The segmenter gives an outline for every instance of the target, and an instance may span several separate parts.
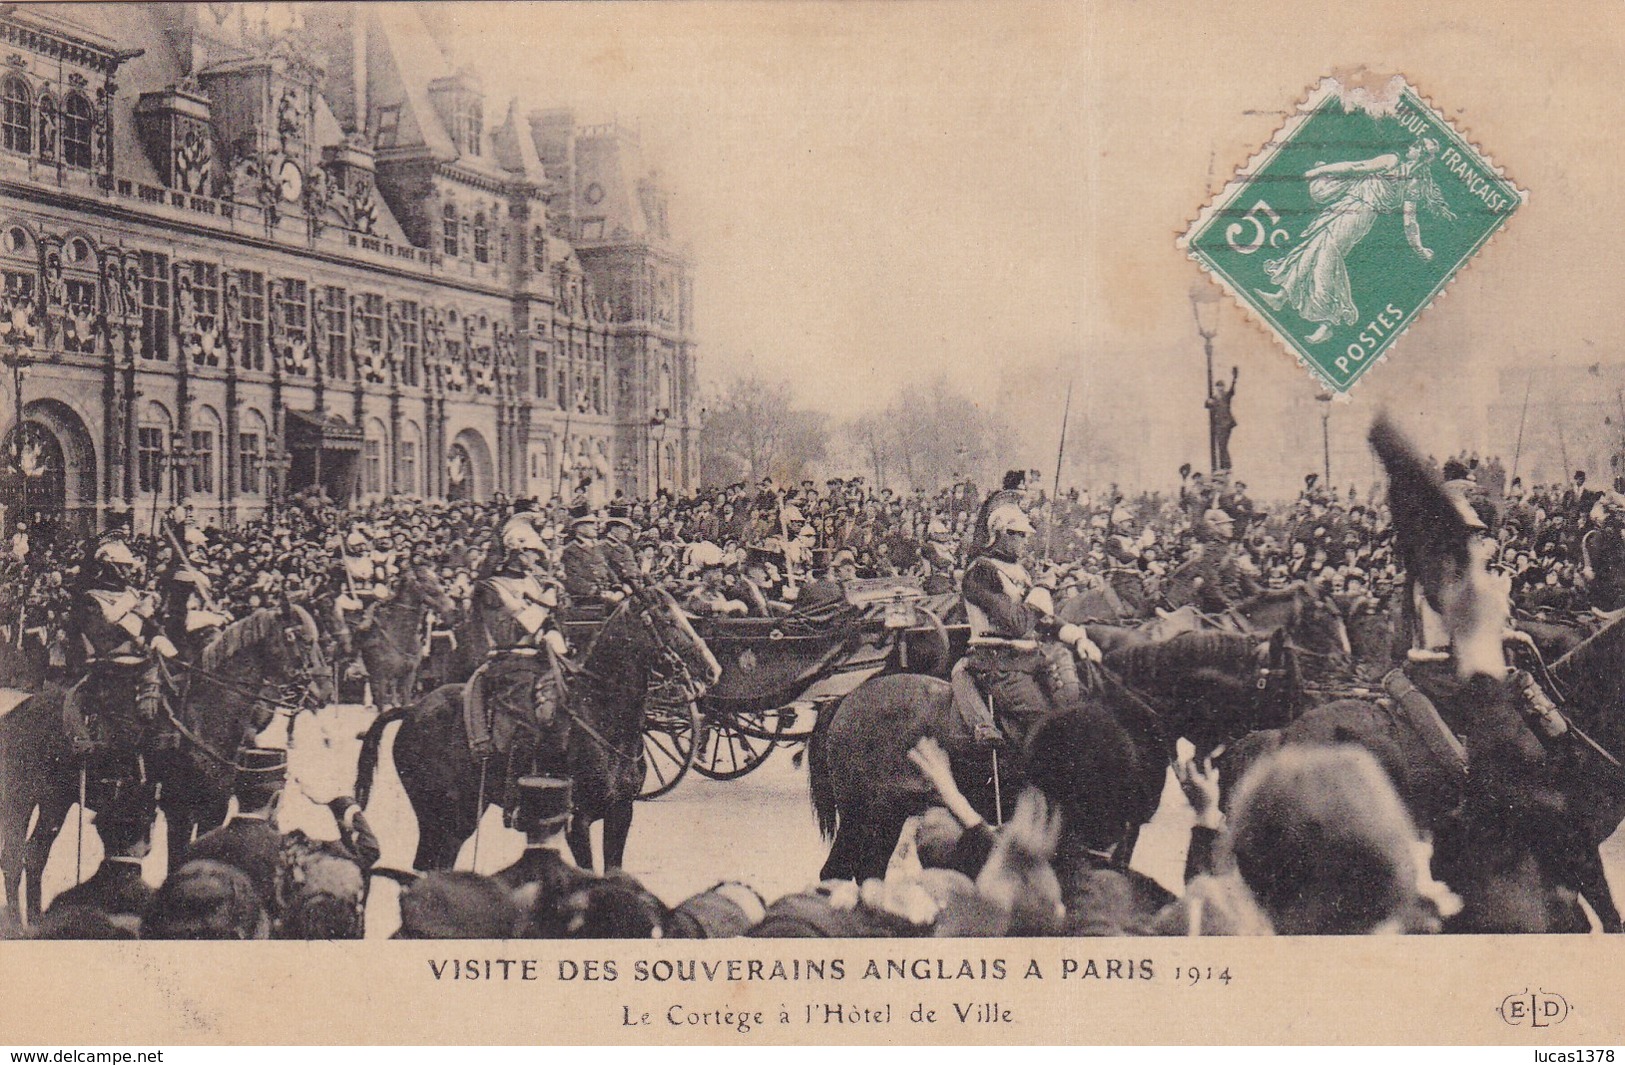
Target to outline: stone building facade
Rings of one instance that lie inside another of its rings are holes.
[[[492,494],[566,496],[587,479],[596,498],[685,490],[697,480],[697,408],[690,266],[668,229],[668,194],[641,164],[637,135],[614,125],[581,127],[569,111],[490,107],[476,75],[452,65],[414,5],[148,4],[9,5],[0,9],[0,353],[0,428],[7,442],[0,498],[9,511],[87,531],[119,500],[135,506],[138,521],[155,506],[185,501],[206,521],[237,523],[309,485],[352,503],[392,495],[487,498]]]

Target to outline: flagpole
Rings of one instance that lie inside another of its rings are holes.
[[[1046,537],[1044,557],[1046,561],[1050,558],[1054,539],[1057,515],[1059,507],[1059,492],[1070,409],[1070,404],[1075,378],[1069,378],[1063,412],[1063,418],[1058,448],[1053,490],[1050,508],[1048,535]]]
[[[1516,479],[1521,455],[1521,447],[1532,386],[1533,373],[1531,371],[1526,381],[1526,390],[1522,405],[1515,449],[1514,459],[1509,476],[1509,486],[1511,480]]]

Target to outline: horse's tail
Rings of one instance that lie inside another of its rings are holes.
[[[832,769],[829,759],[827,732],[831,721],[839,710],[839,703],[832,713],[819,713],[812,736],[808,739],[807,756],[810,796],[820,832],[825,841],[833,839],[840,823]]]
[[[356,784],[354,793],[357,803],[366,806],[378,762],[383,733],[389,724],[404,719],[407,713],[407,707],[392,708],[379,716],[362,736],[362,746],[358,762]]]

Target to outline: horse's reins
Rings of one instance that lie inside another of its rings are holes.
[[[253,699],[254,703],[268,705],[281,714],[292,716],[312,708],[309,702],[308,686],[315,673],[302,671],[303,679],[297,679],[286,684],[277,686],[279,690],[301,687],[308,689],[294,700],[283,690],[280,698],[274,698],[247,686],[227,679],[217,674],[192,664],[176,661],[169,665],[209,681],[226,689]]]
[[[666,665],[677,673],[686,691],[697,690],[691,671],[678,653],[670,647],[658,631],[650,614],[650,607],[643,603],[640,596],[633,594],[638,599],[637,614]],[[630,756],[612,744],[570,707],[570,701],[567,694],[561,701],[560,709],[605,753],[618,761],[627,762],[635,761],[636,755]],[[605,687],[628,693],[638,687],[606,676],[599,672],[582,666],[578,672]],[[667,674],[666,679],[673,679]]]
[[[1561,713],[1567,699],[1563,688],[1557,682],[1538,647],[1531,642],[1527,644],[1520,644],[1533,659],[1545,684],[1545,692]],[[1569,731],[1583,744],[1599,756],[1618,774],[1625,777],[1625,764],[1577,725],[1569,713],[1562,713]]]

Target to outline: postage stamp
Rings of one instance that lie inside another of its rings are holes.
[[[1346,393],[1384,354],[1528,197],[1405,81],[1395,76],[1381,92],[1349,88],[1333,78],[1325,78],[1282,129],[1199,216],[1179,244],[1263,324],[1321,381],[1336,393]]]

